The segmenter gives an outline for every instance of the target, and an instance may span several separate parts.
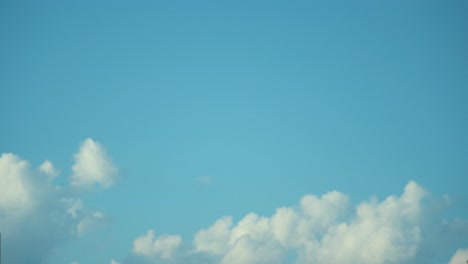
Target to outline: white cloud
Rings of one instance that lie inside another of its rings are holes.
[[[177,235],[162,235],[155,239],[153,230],[148,230],[147,234],[139,237],[134,241],[133,246],[133,251],[135,254],[144,256],[149,258],[153,258],[158,257],[162,259],[170,259],[173,255],[180,245],[182,241],[181,237]]]
[[[119,264],[119,262],[118,262],[113,259],[111,260],[111,264]]]
[[[205,252],[217,255],[225,253],[228,249],[228,242],[230,235],[230,228],[232,225],[232,217],[223,217],[215,222],[212,226],[207,229],[199,231],[195,236],[194,240],[194,244],[196,251]]]
[[[251,235],[246,234],[236,239],[234,243],[229,250],[222,259],[221,264],[238,264],[263,263],[267,264],[282,263],[285,250],[281,247],[277,241],[271,239],[263,240],[259,240],[253,239]]]
[[[461,249],[457,250],[457,251],[452,257],[449,263],[450,264],[464,264],[468,263],[468,248],[464,249]]]
[[[5,153],[0,156],[0,211],[4,212],[6,211],[10,214],[23,212],[31,207],[33,202],[31,195],[31,188],[29,178],[30,178],[29,171],[29,163],[10,153]]]
[[[427,191],[411,180],[400,196],[390,196],[381,201],[372,198],[353,207],[345,194],[335,191],[330,192],[321,196],[307,195],[300,200],[299,206],[278,208],[271,217],[263,217],[251,212],[234,225],[231,216],[222,217],[211,226],[196,233],[191,246],[185,250],[172,250],[166,259],[178,263],[191,263],[186,256],[193,258],[198,255],[212,257],[203,259],[202,263],[221,263],[225,264],[238,263],[250,264],[259,263],[313,263],[320,264],[337,263],[342,264],[361,263],[365,264],[384,263],[422,263],[426,252],[444,254],[447,245],[457,241],[468,233],[468,221],[464,220],[447,221],[441,218],[441,212],[435,213],[441,202],[430,199]],[[155,244],[160,238],[154,240],[154,233],[150,230],[147,235],[137,238],[134,243],[134,253],[141,255],[156,255]],[[459,251],[453,259],[464,258],[465,251]],[[173,248],[179,248],[182,242],[179,236]]]
[[[39,170],[43,173],[49,176],[50,179],[52,179],[58,176],[59,175],[59,171],[53,166],[52,162],[48,161],[50,160],[45,160],[39,167]]]
[[[238,263],[242,264],[257,263],[314,263],[318,264],[377,263],[423,263],[425,253],[430,252],[434,255],[446,253],[452,242],[460,242],[468,236],[468,221],[463,219],[447,220],[441,217],[441,204],[449,206],[447,196],[441,201],[434,201],[425,189],[410,180],[400,196],[392,195],[380,201],[375,197],[353,206],[346,195],[335,190],[320,196],[305,195],[296,206],[277,208],[271,217],[250,213],[235,223],[230,216],[221,217],[210,226],[197,232],[191,243],[183,243],[181,236],[164,234],[156,237],[153,229],[134,240],[132,254],[123,263],[220,263],[225,264]],[[2,235],[9,243],[4,245],[4,261],[10,263],[44,263],[53,249],[70,239],[81,235],[109,221],[102,212],[89,210],[84,206],[82,194],[71,186],[88,186],[98,184],[108,187],[114,183],[117,170],[101,146],[90,138],[82,143],[80,150],[75,156],[76,163],[73,167],[72,184],[64,187],[53,185],[50,176],[58,173],[50,161],[46,161],[36,170],[32,170],[28,162],[13,154],[1,154],[0,159],[0,230],[9,230]],[[468,249],[459,249],[448,264],[468,261]],[[111,259],[111,264],[118,263]]]
[[[71,177],[72,184],[76,186],[91,186],[97,184],[107,187],[111,186],[115,182],[118,170],[116,166],[113,163],[103,147],[97,142],[89,138],[81,144],[79,152],[74,156],[75,160],[75,164],[72,168],[73,174]]]
[[[106,219],[102,213],[90,210],[85,207],[79,194],[68,186],[55,186],[49,177],[57,172],[51,162],[46,162],[41,165],[38,170],[32,170],[28,162],[13,154],[5,153],[0,156],[0,230],[9,232],[2,232],[3,240],[9,242],[2,245],[3,259],[4,263],[43,263],[48,262],[48,257],[54,249],[70,239],[75,238],[80,234],[93,228],[99,223]]]

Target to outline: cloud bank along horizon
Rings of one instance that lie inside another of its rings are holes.
[[[468,258],[468,248],[454,248],[468,236],[468,219],[445,219],[443,213],[453,202],[449,195],[440,198],[431,196],[429,191],[411,179],[399,195],[391,195],[381,200],[375,197],[353,204],[345,193],[333,190],[323,194],[305,194],[296,205],[279,207],[269,216],[262,216],[252,211],[236,222],[232,216],[221,216],[213,223],[208,223],[193,235],[193,239],[184,238],[179,234],[171,234],[154,226],[141,229],[141,234],[129,242],[128,254],[110,259],[110,263],[308,263],[428,263],[449,252],[453,256],[445,261],[450,264],[464,263]],[[0,228],[3,240],[3,262],[8,263],[45,263],[53,252],[67,242],[78,239],[100,228],[108,228],[112,223],[105,211],[89,209],[82,200],[96,191],[104,191],[118,182],[119,170],[101,144],[89,137],[83,141],[74,157],[74,163],[66,184],[59,185],[54,182],[61,170],[55,167],[52,161],[46,160],[36,168],[16,154],[4,153],[0,155]],[[195,180],[205,185],[213,184],[211,177],[201,176]],[[77,254],[75,263],[81,263]]]

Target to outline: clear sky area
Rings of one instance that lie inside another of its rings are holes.
[[[431,1],[385,0],[326,1],[177,1],[98,1],[82,0],[0,1],[0,222],[2,263],[99,264],[146,264],[150,263],[207,264],[313,263],[320,264],[417,264],[422,263],[465,264],[468,258],[468,0]]]

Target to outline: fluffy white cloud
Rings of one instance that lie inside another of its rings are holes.
[[[335,263],[399,263],[415,257],[421,241],[421,221],[422,201],[425,196],[425,191],[414,182],[410,182],[401,197],[391,196],[379,203],[376,199],[359,204],[355,212],[349,220],[343,222],[337,221],[336,212],[327,215],[328,210],[322,211],[321,215],[326,215],[328,222],[320,227],[323,232],[322,236],[310,237],[299,245],[300,254],[299,261],[305,263],[309,262],[320,263],[330,262]]]
[[[177,235],[162,235],[155,239],[153,230],[148,230],[146,235],[141,236],[136,239],[133,244],[133,251],[135,254],[144,256],[149,258],[153,258],[158,257],[162,259],[170,259],[173,255],[180,245],[182,241],[181,237]]]
[[[39,170],[43,173],[47,175],[52,179],[59,175],[59,171],[53,166],[52,162],[48,161],[50,160],[45,160],[39,167]]]
[[[31,188],[29,179],[30,177],[29,165],[26,161],[22,160],[17,156],[10,153],[5,153],[0,156],[0,212],[7,212],[10,214],[23,212],[32,206],[33,200],[31,196]]]
[[[191,246],[184,251],[173,249],[180,247],[181,241],[180,237],[175,236],[177,243],[173,243],[171,254],[167,254],[165,259],[180,263],[196,263],[191,261],[198,255],[210,256],[199,263],[221,263],[225,264],[238,263],[244,264],[265,263],[313,263],[320,264],[337,263],[341,264],[362,263],[421,263],[426,251],[439,252],[445,247],[439,241],[443,237],[443,243],[448,245],[468,233],[468,222],[464,220],[447,221],[442,219],[439,214],[435,213],[435,209],[440,203],[431,199],[427,191],[413,181],[407,184],[401,196],[390,196],[382,201],[372,198],[353,207],[345,194],[335,191],[330,192],[321,196],[307,195],[300,200],[299,206],[278,208],[271,217],[263,217],[251,212],[234,225],[231,217],[222,217],[211,226],[196,233]],[[134,243],[134,253],[148,256],[161,255],[161,250],[156,250],[156,241],[164,241],[163,237],[154,240],[154,234],[151,230],[147,235],[137,238]],[[454,257],[455,261],[464,257],[465,251],[460,250]],[[148,263],[160,263],[154,260]]]
[[[271,239],[265,240],[257,240],[246,234],[236,239],[234,243],[231,247],[229,251],[223,256],[221,263],[224,264],[238,264],[263,263],[267,264],[282,263],[283,261],[284,250],[277,241]]]
[[[461,249],[457,250],[457,251],[452,257],[449,263],[450,264],[463,264],[468,263],[468,248],[466,249]]]
[[[113,259],[111,260],[111,264],[119,264],[119,262],[118,262]]]
[[[194,240],[194,244],[196,251],[205,252],[213,254],[221,254],[225,253],[228,249],[228,242],[230,235],[230,228],[232,224],[232,217],[223,217],[215,222],[212,226],[207,229],[201,230],[196,234]]]
[[[3,241],[9,241],[2,245],[3,259],[5,263],[46,263],[50,253],[58,246],[92,228],[107,218],[101,213],[87,209],[76,192],[68,186],[57,186],[50,180],[52,175],[57,175],[57,171],[49,160],[45,162],[37,170],[33,170],[28,162],[13,154],[5,153],[0,156],[0,228]]]
[[[111,186],[115,182],[118,170],[116,166],[113,163],[103,147],[97,142],[89,138],[81,144],[79,152],[74,156],[75,160],[75,164],[72,168],[73,174],[71,177],[72,184],[76,186],[91,186],[98,184],[107,187]]]
[[[259,263],[314,263],[318,264],[377,263],[427,263],[426,253],[446,253],[452,242],[459,242],[468,236],[468,221],[462,219],[448,220],[442,219],[440,209],[442,202],[431,199],[427,191],[411,180],[399,196],[392,195],[381,201],[373,198],[353,206],[345,194],[335,191],[329,192],[321,196],[305,195],[296,206],[278,208],[271,217],[250,213],[235,223],[230,216],[221,217],[210,226],[197,232],[191,243],[183,243],[181,236],[164,234],[156,237],[153,229],[134,240],[132,254],[122,263],[220,263],[225,264],[238,263],[242,264]],[[76,162],[72,169],[71,186],[56,186],[51,179],[59,173],[50,161],[46,161],[36,170],[32,170],[28,162],[13,154],[6,153],[0,156],[0,230],[9,230],[2,234],[9,243],[4,245],[4,261],[10,263],[43,263],[54,248],[71,238],[79,236],[108,221],[103,213],[87,209],[82,200],[84,193],[77,191],[76,186],[90,186],[98,184],[107,187],[114,183],[117,171],[100,144],[88,138],[82,144],[75,158]],[[448,264],[465,263],[468,259],[468,249],[459,249]],[[111,264],[118,263],[111,259]]]

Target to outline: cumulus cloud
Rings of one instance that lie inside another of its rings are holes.
[[[223,254],[228,250],[228,246],[227,242],[230,236],[230,229],[232,225],[232,217],[223,217],[215,222],[212,226],[207,229],[200,230],[195,236],[194,241],[195,250],[199,252],[205,252],[216,255]]]
[[[141,236],[136,239],[133,244],[133,252],[138,255],[144,256],[149,258],[153,258],[170,259],[173,255],[180,245],[182,241],[181,237],[177,235],[169,235],[165,234],[160,236],[156,238],[153,230],[148,230],[146,235]]]
[[[49,160],[45,160],[39,167],[39,170],[43,173],[47,175],[52,179],[58,176],[59,175],[59,171],[53,166],[52,162],[49,161]]]
[[[72,184],[76,186],[87,187],[98,184],[104,187],[109,187],[115,182],[118,170],[116,166],[115,166],[103,147],[97,142],[89,138],[81,144],[79,152],[74,156],[75,160],[75,164],[72,168],[73,174],[71,177]]]
[[[0,156],[0,194],[1,192],[0,201],[0,212],[6,212],[13,214],[23,212],[32,206],[33,200],[31,196],[32,189],[30,185],[29,164],[15,155],[10,153],[5,153]]]
[[[210,226],[197,232],[191,244],[187,242],[184,250],[174,250],[183,248],[180,236],[172,236],[175,243],[164,243],[170,246],[160,248],[170,248],[170,254],[165,254],[165,259],[177,263],[221,263],[225,264],[238,263],[242,264],[259,263],[313,263],[320,264],[337,263],[341,264],[362,263],[422,263],[425,255],[429,250],[435,254],[440,253],[454,242],[468,234],[468,220],[455,220],[451,221],[442,219],[441,212],[435,213],[434,208],[439,207],[439,202],[431,198],[428,192],[415,182],[410,181],[399,196],[392,195],[380,201],[375,197],[353,206],[345,194],[335,191],[330,192],[321,196],[307,195],[301,199],[298,206],[278,208],[272,216],[266,217],[252,213],[248,214],[235,224],[230,216],[222,217]],[[156,250],[157,241],[165,241],[163,235],[155,240],[153,231],[149,231],[147,235],[137,238],[134,243],[134,254],[148,256],[161,255],[162,249]],[[451,264],[464,258],[467,251],[459,250],[452,259]],[[192,260],[204,255],[203,261],[197,262]],[[154,259],[146,263],[162,263]],[[125,263],[139,263],[132,260]]]
[[[3,240],[2,256],[4,263],[46,263],[49,255],[56,247],[73,238],[93,228],[107,218],[103,214],[86,208],[81,199],[69,186],[62,186],[54,185],[50,178],[58,175],[58,170],[53,167],[52,162],[47,161],[40,165],[38,170],[32,170],[29,162],[12,153],[5,153],[0,156],[0,228]]]
[[[193,263],[249,264],[258,263],[311,263],[322,264],[335,263],[339,264],[356,263],[370,264],[379,263],[398,263],[407,264],[431,262],[427,255],[446,254],[451,247],[468,237],[468,221],[463,219],[443,219],[441,207],[450,205],[445,196],[442,201],[433,199],[426,190],[411,180],[405,187],[401,195],[392,195],[380,200],[374,197],[354,205],[344,193],[332,191],[319,196],[309,194],[302,197],[297,205],[277,208],[271,216],[262,216],[252,212],[235,222],[231,216],[222,216],[211,225],[196,232],[192,240],[184,243],[180,235],[169,234],[155,235],[155,231],[151,230],[133,240],[132,253],[120,263]],[[91,139],[86,139],[75,156],[70,185],[56,186],[51,179],[59,174],[52,162],[46,160],[37,170],[32,170],[29,162],[12,153],[5,153],[0,156],[0,230],[8,230],[2,233],[4,239],[3,258],[6,263],[45,263],[53,249],[70,239],[78,237],[110,221],[102,212],[89,209],[84,205],[82,194],[74,187],[99,185],[108,187],[114,183],[117,170],[101,145]],[[468,260],[468,249],[459,249],[450,260],[449,264],[464,263]],[[111,264],[119,263],[111,259]]]
[[[257,240],[248,235],[244,235],[237,239],[230,249],[223,257],[221,263],[224,264],[235,264],[262,263],[266,264],[283,263],[283,256],[285,252],[280,246],[277,241],[269,239],[270,240]]]
[[[450,264],[463,264],[468,263],[468,248],[464,249],[461,249],[457,250],[457,251],[452,257],[449,263]]]

